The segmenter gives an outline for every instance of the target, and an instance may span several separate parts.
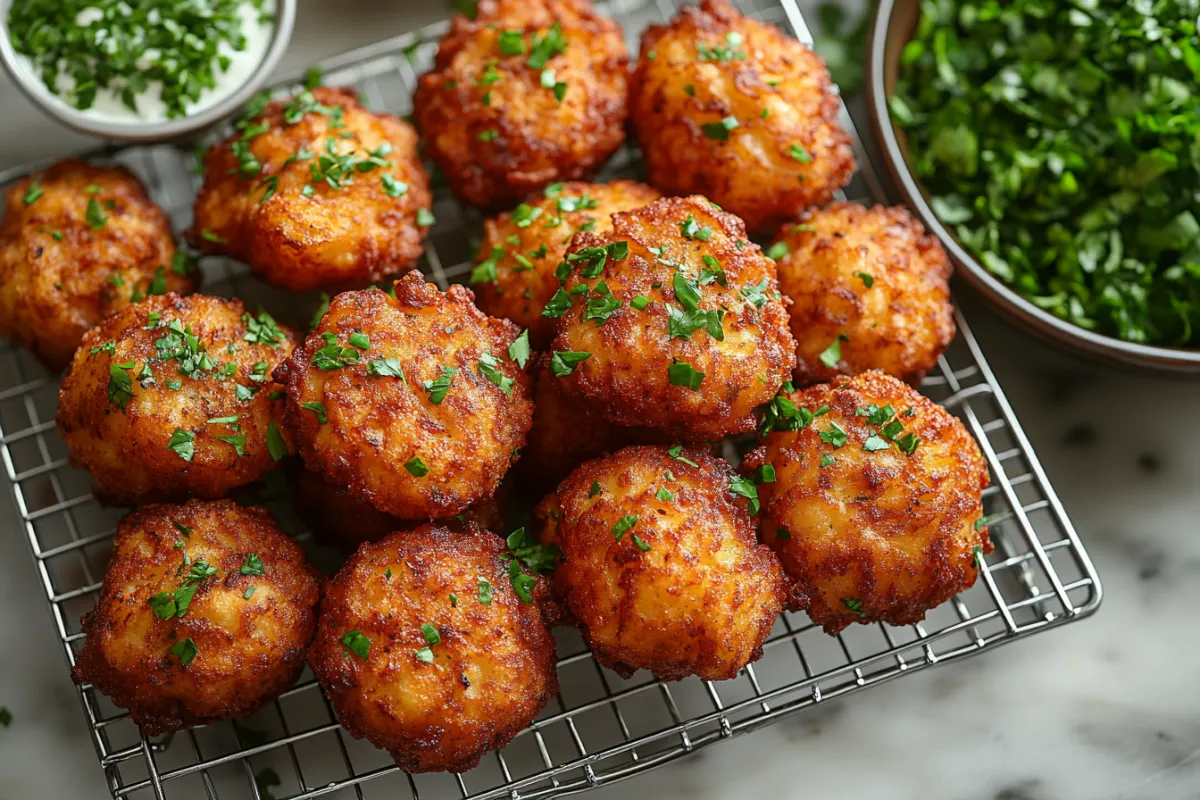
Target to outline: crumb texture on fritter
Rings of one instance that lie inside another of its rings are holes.
[[[433,70],[420,77],[414,97],[414,115],[427,150],[458,197],[469,204],[490,209],[505,209],[552,182],[587,178],[623,143],[628,93],[627,52],[619,25],[594,11],[590,0],[480,0],[475,20],[457,14],[441,42]]]
[[[973,585],[978,575],[976,549],[988,554],[992,548],[982,518],[981,494],[988,483],[988,471],[978,445],[958,419],[904,383],[877,371],[777,397],[768,408],[764,424],[772,429],[762,446],[746,457],[743,467],[749,474],[770,470],[776,480],[758,485],[763,508],[762,539],[776,551],[791,582],[790,604],[832,635],[854,622],[886,622],[900,626],[922,621],[927,611]]]
[[[551,372],[562,381],[564,392],[618,425],[651,427],[683,439],[701,441],[752,430],[754,408],[770,399],[792,371],[795,347],[777,283],[774,263],[747,239],[742,222],[698,196],[660,199],[638,210],[613,215],[613,231],[604,235],[577,233],[565,262],[572,268],[562,289],[548,302],[545,313],[559,315],[558,332],[552,346]]]
[[[762,656],[762,647],[784,602],[783,573],[771,550],[758,542],[746,495],[751,484],[736,475],[727,463],[700,448],[631,447],[586,463],[569,476],[538,510],[542,543],[558,545],[564,558],[553,575],[554,589],[600,663],[627,677],[640,668],[668,681],[695,674],[706,680],[733,679],[742,667]]]
[[[297,460],[289,464],[288,473],[293,505],[306,525],[321,543],[334,547],[346,554],[353,553],[363,542],[374,542],[393,532],[407,529],[411,525],[399,518],[380,511],[370,504],[358,499],[342,487],[332,485],[318,474],[307,469]],[[469,507],[461,514],[443,520],[438,523],[457,531],[468,523],[474,523],[483,529],[500,534],[504,525],[507,498],[506,485],[502,484],[495,494]]]
[[[287,390],[286,417],[306,465],[329,481],[388,514],[411,521],[447,518],[492,495],[518,454],[532,421],[531,379],[508,352],[519,334],[513,323],[488,317],[474,306],[470,291],[457,284],[444,293],[415,273],[395,282],[395,298],[378,289],[342,293],[335,298],[316,328],[275,374]]]
[[[555,320],[542,315],[543,308],[560,286],[555,273],[575,233],[585,230],[601,234],[611,231],[611,214],[639,208],[661,197],[660,192],[635,181],[617,180],[607,184],[572,182],[549,185],[541,194],[531,196],[515,208],[485,222],[484,237],[470,279],[479,307],[492,316],[508,319],[530,331],[531,345],[538,350],[545,350],[555,334]]]
[[[824,204],[849,181],[855,166],[850,137],[838,124],[840,102],[822,58],[775,26],[744,17],[723,0],[703,0],[699,5],[685,4],[668,24],[649,26],[642,35],[640,56],[631,91],[630,125],[643,153],[649,182],[669,195],[703,194],[742,218],[751,232],[768,233],[805,207]]]
[[[785,225],[773,247],[787,251],[777,262],[781,290],[789,300],[792,331],[797,343],[796,383],[802,386],[877,369],[917,386],[955,336],[955,327],[949,289],[950,262],[940,243],[903,207],[864,206],[838,202],[825,209],[807,212],[794,224]]]
[[[281,533],[266,508],[243,508],[230,501],[189,501],[183,505],[149,505],[121,520],[113,542],[113,553],[96,608],[84,617],[82,627],[86,640],[73,673],[76,683],[89,682],[129,713],[147,736],[251,714],[287,689],[303,668],[306,648],[315,633],[319,594],[317,577],[297,544]]]
[[[503,539],[471,525],[461,534],[431,524],[362,546],[328,584],[323,598],[317,634],[308,661],[348,733],[389,751],[399,766],[410,772],[465,771],[474,767],[486,751],[502,748],[527,726],[558,691],[554,644],[536,604],[522,602],[511,584]]]
[[[319,87],[288,99],[250,107],[232,136],[210,148],[204,156],[205,182],[197,197],[191,240],[206,252],[224,254],[248,263],[256,276],[273,285],[293,291],[366,285],[411,270],[421,253],[432,203],[428,180],[417,152],[417,135],[412,126],[397,117],[365,109],[352,89]]]
[[[191,293],[197,285],[196,270],[186,254],[177,254],[167,216],[149,197],[142,183],[125,167],[92,165],[67,159],[11,185],[4,194],[5,216],[0,228],[0,334],[28,348],[53,372],[66,368],[85,331],[109,315],[148,294]]]
[[[182,298],[174,294],[149,298],[119,311],[86,333],[59,391],[58,429],[69,450],[72,464],[88,469],[95,480],[94,494],[107,504],[134,505],[150,501],[181,500],[189,496],[212,499],[257,480],[288,453],[287,439],[277,422],[282,412],[282,401],[270,372],[292,352],[293,334],[264,312],[250,315],[239,300],[197,295]]]

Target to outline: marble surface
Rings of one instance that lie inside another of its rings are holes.
[[[1192,610],[1200,606],[1200,492],[1200,428],[1193,421],[1200,383],[1094,369],[1026,337],[963,297],[969,318],[1100,573],[1107,596],[1098,614],[1088,620],[804,711],[771,727],[712,746],[682,761],[590,795],[600,800],[630,795],[664,798],[895,798],[899,800],[1056,800],[1067,798],[1180,800],[1200,797],[1200,629]],[[13,725],[0,731],[0,799],[105,797],[106,789],[28,554],[6,495],[0,503],[0,628],[7,646],[0,649],[0,703],[13,711]],[[366,0],[304,0],[293,48],[281,69],[288,73],[316,58],[434,19],[443,13],[440,2],[389,3]],[[1,166],[76,149],[86,142],[41,119],[9,85],[0,82]]]

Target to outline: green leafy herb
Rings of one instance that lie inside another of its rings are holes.
[[[477,593],[478,601],[484,605],[489,605],[492,601],[494,594],[493,587],[487,579],[480,577],[477,580]]]
[[[542,316],[550,318],[557,318],[563,316],[572,304],[571,296],[560,287],[546,304],[542,312]]]
[[[796,144],[790,144],[788,153],[791,158],[801,163],[810,163],[812,158],[808,150],[801,146]]]
[[[430,227],[436,224],[436,219],[432,212],[424,208],[418,209],[416,220],[419,227]]]
[[[675,460],[693,467],[698,467],[699,465],[695,462],[682,455],[683,449],[682,445],[676,445],[668,449],[668,456]]]
[[[89,199],[85,213],[85,220],[93,230],[98,230],[104,227],[107,222],[107,217],[104,213],[95,195]]]
[[[192,462],[194,455],[194,434],[188,431],[176,428],[173,432],[166,447],[186,462]]]
[[[540,36],[533,36],[530,51],[530,55],[526,62],[527,66],[533,69],[540,70],[544,68],[549,60],[566,49],[568,42],[562,34],[560,22],[555,22],[547,32]]]
[[[638,295],[633,298],[630,302],[631,307],[639,311],[644,310],[648,305],[650,301],[646,296]]]
[[[390,174],[385,173],[381,175],[381,183],[387,196],[394,198],[402,197],[407,193],[409,188],[407,183],[397,180]]]
[[[44,191],[41,187],[39,178],[34,178],[29,185],[27,190],[23,198],[24,205],[27,207],[32,205],[44,195]]]
[[[685,238],[690,239],[695,239],[706,242],[710,240],[712,233],[711,227],[707,226],[701,226],[697,223],[692,214],[689,214],[685,221],[681,225],[681,231]]]
[[[830,422],[830,428],[818,432],[819,439],[835,448],[841,448],[848,441],[848,435],[846,431],[835,422]]]
[[[531,355],[531,349],[529,341],[529,334],[528,330],[524,330],[507,348],[509,358],[517,363],[520,368],[524,369]]]
[[[428,398],[431,403],[437,405],[441,403],[447,395],[451,386],[454,377],[458,370],[457,368],[443,366],[439,375],[436,379],[429,381],[423,381],[422,385],[424,389],[428,394]]]
[[[429,470],[427,466],[420,457],[416,456],[405,462],[403,466],[409,473],[415,477],[423,477],[428,474]]]
[[[677,361],[668,366],[667,373],[670,385],[683,387],[694,391],[699,389],[705,377],[704,373],[700,372],[685,362]]]
[[[599,482],[594,480],[591,485],[588,496],[590,498],[597,496],[601,493],[601,488]]]
[[[273,421],[268,424],[266,439],[269,453],[273,461],[278,461],[285,457],[288,453],[287,445],[276,423]]]
[[[346,633],[341,639],[341,643],[346,650],[361,660],[367,661],[372,643],[370,638],[357,629],[355,629]]]
[[[781,240],[772,244],[770,248],[766,251],[766,255],[770,258],[777,261],[783,258],[790,252],[786,241]]]
[[[697,41],[696,46],[700,60],[705,61],[711,60],[716,61],[745,60],[748,55],[738,49],[744,41],[741,33],[733,31],[726,34],[723,45],[709,45],[708,43]]]
[[[595,284],[586,303],[585,320],[596,320],[597,327],[602,326],[622,305],[621,301],[615,299],[605,281],[601,280]]]
[[[842,358],[841,349],[841,342],[848,341],[848,337],[844,334],[839,334],[820,354],[819,358],[824,365],[830,368],[835,368]]]
[[[246,554],[245,560],[244,564],[240,567],[240,573],[244,575],[261,576],[264,574],[264,567],[260,557],[255,553],[251,552]]]
[[[367,374],[370,376],[393,377],[405,382],[406,379],[400,362],[397,358],[389,357],[390,358],[377,359],[367,363]]]
[[[743,476],[736,476],[731,479],[727,490],[732,494],[743,496],[748,499],[749,503],[748,511],[752,514],[757,514],[760,508],[760,504],[757,487],[754,481]]]
[[[621,540],[625,533],[635,526],[640,519],[640,515],[628,515],[620,518],[611,528],[611,533],[617,541]]]
[[[712,140],[725,141],[730,138],[730,131],[739,127],[739,122],[735,116],[730,115],[723,118],[718,122],[714,123],[707,123],[700,126],[702,131],[706,137]]]
[[[190,665],[198,653],[198,648],[194,641],[189,637],[184,639],[177,641],[169,648],[169,652],[177,657],[182,666],[186,666]]]
[[[858,617],[863,618],[866,616],[866,612],[861,601],[857,599],[849,598],[843,598],[841,602],[847,608],[856,614]]]
[[[765,277],[759,284],[754,284],[744,287],[739,290],[739,295],[757,308],[761,308],[765,305],[769,298],[767,291],[769,283]]]
[[[1086,329],[1129,341],[1195,347],[1200,341],[1200,92],[1195,91],[1200,71],[1195,9],[1191,4],[1112,0],[1045,4],[1035,13],[1024,3],[990,4],[975,0],[923,4],[919,25],[900,58],[900,79],[891,102],[892,119],[905,130],[910,162],[938,217],[991,274],[1043,310]]]
[[[592,354],[587,352],[567,351],[553,351],[550,364],[552,374],[558,377],[565,377],[571,375],[578,364],[590,358]]]
[[[515,381],[512,377],[507,377],[501,368],[501,362],[489,353],[485,351],[480,355],[477,365],[479,371],[486,379],[500,388],[506,396],[511,396]]]
[[[110,376],[107,388],[107,399],[110,404],[125,412],[128,401],[133,398],[132,387],[132,378],[127,371],[137,366],[135,361],[120,363],[112,363],[109,367]]]
[[[866,288],[872,288],[874,284],[874,277],[868,273],[860,271],[856,271],[852,273],[856,277],[860,278]]]
[[[271,315],[260,309],[257,318],[247,313],[242,316],[243,323],[247,326],[247,331],[242,338],[249,343],[268,345],[272,347],[277,347],[285,336]]]

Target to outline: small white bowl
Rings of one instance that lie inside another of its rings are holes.
[[[249,101],[268,79],[287,47],[294,27],[297,4],[296,0],[275,0],[275,16],[270,41],[259,65],[246,81],[218,102],[182,117],[161,122],[117,122],[96,118],[74,108],[50,92],[38,76],[26,67],[13,48],[8,29],[8,13],[11,5],[22,0],[0,0],[0,61],[16,86],[45,114],[77,131],[111,140],[146,143],[173,140],[190,136],[231,116]]]

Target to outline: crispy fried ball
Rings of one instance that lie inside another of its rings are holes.
[[[561,377],[565,392],[617,424],[650,426],[687,440],[706,440],[753,429],[753,409],[773,397],[793,367],[795,346],[787,325],[787,313],[778,293],[774,263],[746,238],[741,221],[699,197],[660,199],[638,210],[613,215],[613,232],[602,236],[587,232],[577,234],[566,260],[574,266],[562,293],[554,296],[546,310],[556,313],[564,309],[553,345],[552,373]]]
[[[198,275],[187,256],[177,255],[166,214],[152,202],[140,181],[124,167],[95,166],[72,160],[58,162],[45,171],[15,183],[5,193],[6,214],[0,228],[0,334],[27,347],[52,371],[63,370],[68,364],[85,331],[142,296],[170,291],[185,294],[196,289]]]
[[[551,182],[587,178],[623,143],[628,91],[627,52],[618,24],[593,12],[591,0],[480,0],[474,21],[457,14],[439,48],[433,70],[421,76],[414,98],[414,114],[427,150],[458,197],[471,205],[492,209],[508,208]]]
[[[206,252],[228,255],[248,263],[256,275],[270,284],[293,291],[365,285],[410,270],[421,253],[432,196],[418,156],[416,133],[410,125],[393,115],[368,111],[349,88],[320,88],[248,111],[237,132],[205,153],[205,182],[196,199],[192,240]]]
[[[470,290],[456,284],[443,293],[414,273],[396,282],[394,298],[379,289],[338,294],[315,330],[274,375],[287,388],[286,417],[307,467],[383,512],[407,520],[439,519],[460,514],[470,505],[491,496],[518,454],[532,421],[531,380],[506,351],[519,334],[513,323],[488,317],[474,306]]]
[[[796,383],[802,386],[877,369],[917,386],[955,336],[955,327],[949,292],[950,263],[940,243],[902,207],[865,207],[852,203],[838,203],[802,215],[798,224],[784,226],[775,246],[785,245],[787,252],[777,263],[781,291],[790,299],[791,328],[797,343]]]
[[[555,333],[555,320],[542,315],[543,308],[560,286],[555,272],[576,232],[587,229],[603,235],[611,230],[611,214],[639,208],[662,196],[658,191],[636,181],[618,180],[608,184],[573,182],[549,187],[540,195],[532,196],[512,211],[505,212],[485,223],[485,237],[470,277],[479,307],[492,316],[509,319],[530,331],[530,341],[536,350],[546,350]]]
[[[277,422],[282,413],[282,401],[270,373],[293,349],[293,334],[264,312],[251,316],[239,300],[199,295],[183,298],[170,293],[126,307],[86,333],[60,389],[57,427],[70,451],[71,463],[88,469],[95,479],[94,494],[105,503],[124,505],[197,497],[209,499],[220,497],[236,487],[256,481],[289,452],[287,442]]]
[[[330,484],[319,475],[304,468],[302,464],[294,463],[288,469],[293,503],[308,526],[321,541],[348,554],[353,553],[362,543],[378,541],[388,534],[409,527],[404,521],[376,509],[371,505],[354,497],[343,488]],[[485,530],[500,533],[504,527],[507,496],[505,485],[501,484],[496,494],[469,507],[460,515],[443,520],[439,523],[457,531],[469,522]]]
[[[96,608],[82,619],[86,640],[73,674],[76,683],[88,682],[125,709],[149,736],[234,717],[246,717],[281,694],[303,669],[305,650],[315,632],[319,593],[316,573],[306,562],[301,548],[281,532],[265,507],[243,508],[228,500],[210,501],[189,500],[185,505],[149,505],[121,520],[114,539],[114,550]]]
[[[743,463],[747,471],[773,467],[776,481],[758,486],[763,506],[763,538],[778,554],[791,581],[790,605],[793,610],[806,610],[811,620],[833,635],[853,622],[886,622],[897,625],[919,623],[927,611],[973,585],[977,575],[975,550],[992,551],[986,528],[976,530],[975,524],[982,516],[981,493],[989,481],[986,466],[978,446],[958,419],[899,380],[878,372],[869,372],[777,398],[767,411],[775,430]]]
[[[556,592],[579,625],[598,662],[626,677],[642,667],[664,681],[695,675],[708,680],[732,679],[742,667],[762,656],[762,647],[785,600],[783,572],[769,549],[759,543],[743,492],[754,485],[735,474],[728,464],[700,448],[683,449],[673,457],[666,447],[634,447],[585,463],[557,488],[557,511],[542,507],[539,519],[552,523],[541,531],[543,544],[557,544],[564,557],[553,576]]]
[[[397,764],[409,772],[448,771],[463,772],[476,766],[484,752],[505,746],[532,721],[558,689],[554,645],[535,603],[522,603],[514,589],[505,558],[505,540],[471,525],[461,534],[430,524],[362,546],[328,585],[309,662],[347,732],[389,751]]]
[[[630,116],[631,129],[640,143],[650,183],[670,195],[703,194],[742,218],[750,231],[766,234],[807,206],[825,204],[850,178],[855,167],[850,137],[837,123],[840,103],[822,58],[772,25],[745,18],[723,0],[702,0],[699,6],[684,5],[669,24],[649,26],[642,35],[640,60],[633,80]]]

